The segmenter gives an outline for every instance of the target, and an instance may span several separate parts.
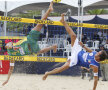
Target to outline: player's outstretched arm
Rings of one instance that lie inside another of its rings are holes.
[[[3,82],[2,86],[3,86],[8,83],[9,80],[13,71],[14,67],[14,65],[10,66],[10,68],[8,74],[7,80],[4,82]],[[12,64],[14,64],[13,62]]]
[[[84,48],[86,51],[91,53],[93,50],[87,47],[81,42],[79,42],[80,46]]]
[[[98,67],[90,65],[92,66],[89,66],[93,69],[94,75],[94,83],[93,90],[97,90],[96,89],[98,82]]]

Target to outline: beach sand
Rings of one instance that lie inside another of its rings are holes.
[[[43,75],[29,74],[13,74],[11,77],[9,83],[4,86],[1,85],[6,79],[7,77],[7,75],[0,75],[0,86],[0,90],[92,90],[93,84],[93,80],[89,81],[87,77],[83,80],[82,81],[81,77],[65,76],[55,75],[51,75],[46,79],[48,80],[43,81],[42,78]],[[97,90],[108,90],[108,81],[106,82],[101,81],[101,78],[98,83]]]

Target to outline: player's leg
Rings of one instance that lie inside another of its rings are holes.
[[[54,53],[56,53],[57,49],[57,45],[53,45],[49,47],[47,47],[41,50],[37,53],[38,55],[44,53],[49,52],[47,51],[53,50]]]
[[[59,73],[69,68],[70,62],[70,60],[68,60],[63,66],[56,68],[51,71],[45,73],[43,77],[43,80],[46,80],[47,76],[50,75],[54,74]]]
[[[48,16],[53,10],[53,0],[50,4],[48,9],[44,15],[41,19],[42,20],[46,20]],[[38,24],[31,30],[41,31],[41,29],[43,25],[44,24]]]
[[[65,20],[64,19],[64,14],[65,16],[64,12],[62,15],[61,13],[61,20],[60,21],[64,26],[69,35],[70,35],[71,39],[71,45],[73,46],[76,39],[76,35],[71,28],[70,26],[69,28],[69,26]]]

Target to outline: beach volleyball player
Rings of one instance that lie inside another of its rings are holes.
[[[13,56],[19,56],[30,55],[34,53],[39,54],[45,53],[51,50],[53,50],[54,53],[56,53],[57,49],[57,45],[53,45],[49,47],[47,47],[41,50],[39,47],[38,43],[38,39],[40,34],[40,32],[42,28],[43,24],[37,24],[29,33],[28,37],[27,35],[27,40],[21,40],[17,43],[13,44],[15,43],[11,42],[7,43],[5,47],[7,48],[8,54],[8,55]],[[53,0],[50,4],[48,9],[42,18],[42,20],[46,20],[48,16],[50,13],[51,12],[53,11]],[[10,69],[8,73],[8,77],[7,80],[1,85],[4,85],[9,81],[11,74],[13,71],[14,65],[14,61],[11,61],[10,65]]]
[[[87,67],[89,67],[93,69],[94,75],[94,83],[93,90],[96,90],[96,88],[98,80],[98,74],[99,62],[105,60],[107,56],[107,53],[103,50],[98,52],[94,51],[93,51],[87,47],[83,45],[83,43],[78,41],[78,38],[77,40],[76,35],[73,31],[64,20],[64,15],[66,14],[62,14],[61,16],[61,20],[60,21],[64,26],[69,35],[70,35],[71,39],[71,56],[69,57],[68,58],[67,62],[62,66],[54,69],[51,71],[46,72],[43,77],[43,80],[46,80],[47,76],[53,74],[59,73],[69,68],[70,67],[74,66],[75,65],[79,65],[85,67],[89,68]],[[82,48],[83,48],[88,52],[83,51]]]

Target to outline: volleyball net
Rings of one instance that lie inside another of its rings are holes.
[[[71,43],[69,35],[67,34],[65,29],[62,24],[58,21],[47,20],[33,19],[24,18],[12,17],[8,17],[0,16],[0,21],[8,21],[7,26],[7,32],[9,36],[1,36],[0,39],[0,46],[1,54],[0,56],[1,60],[7,60],[24,61],[28,61],[45,62],[66,62],[67,56],[69,56],[71,51],[70,50],[71,46],[70,41]],[[56,44],[58,45],[57,52],[58,53],[53,54],[51,50],[50,52],[40,55],[40,56],[33,55],[31,56],[7,56],[7,52],[4,48],[5,44],[11,41],[15,43],[22,39],[26,38],[26,37],[31,29],[34,27],[32,26],[38,24],[44,24],[44,25],[41,31],[42,31],[38,43],[41,49],[51,45]],[[91,38],[92,40],[92,35],[96,32],[101,31],[99,30],[107,31],[108,27],[108,25],[96,24],[83,23],[71,22],[67,22],[70,27],[71,25],[75,33],[76,31],[77,33],[77,27],[83,27],[83,34],[86,35],[87,40],[90,41]],[[95,47],[92,47],[93,42],[92,41],[90,42],[86,42],[91,49],[98,49],[99,49],[99,42],[98,44],[98,48]],[[101,63],[108,63],[107,60],[104,62]]]

